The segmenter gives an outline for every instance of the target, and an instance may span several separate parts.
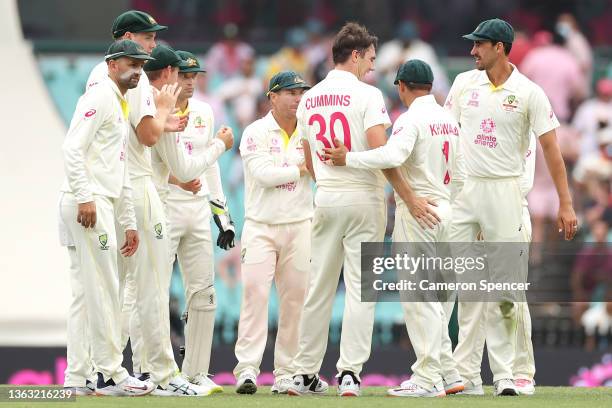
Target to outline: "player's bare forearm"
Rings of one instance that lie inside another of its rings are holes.
[[[139,142],[149,147],[151,147],[155,145],[164,131],[165,123],[170,113],[170,110],[161,108],[163,109],[158,109],[155,117],[147,116],[142,119],[136,128],[136,134]]]
[[[171,184],[180,186],[181,183],[176,177],[171,174],[169,176],[168,183]]]
[[[560,200],[560,204],[565,205],[572,205],[572,200],[569,189],[566,170],[564,162],[556,137],[555,131],[553,130],[544,134],[539,138],[547,165],[550,174],[554,183]]]
[[[557,225],[559,232],[564,231],[564,236],[566,240],[572,240],[577,231],[577,220],[573,206],[568,184],[565,166],[556,138],[555,130],[542,134],[539,138],[548,168],[556,188],[559,198],[559,210],[557,220]]]
[[[385,176],[394,189],[406,205],[411,214],[423,229],[432,228],[441,221],[437,214],[430,206],[438,206],[433,200],[423,197],[418,197],[414,192],[406,180],[401,175],[399,168],[393,168],[391,169],[383,169],[382,171]]]
[[[303,139],[302,143],[304,155],[306,166],[314,182],[315,181],[316,183],[316,179],[313,165],[311,152],[309,142]]]
[[[384,175],[391,185],[395,191],[400,197],[408,206],[412,202],[415,197],[415,195],[413,191],[408,184],[403,178],[400,173],[398,168],[394,168],[390,169],[383,169],[382,171]]]

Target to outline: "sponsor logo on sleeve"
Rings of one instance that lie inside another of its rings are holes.
[[[96,109],[90,109],[84,114],[85,118],[89,118],[93,117],[96,113],[97,112]]]
[[[452,109],[453,104],[452,100],[452,96],[453,95],[449,96],[444,106],[448,109]]]

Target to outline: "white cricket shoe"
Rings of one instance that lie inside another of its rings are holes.
[[[307,394],[317,394],[315,395],[325,394],[328,390],[328,384],[324,381],[320,379],[318,375],[315,375],[310,378],[306,375],[295,375],[290,385],[287,390],[287,394],[291,396],[301,396]]]
[[[198,397],[210,395],[209,391],[189,382],[181,375],[177,373],[170,381],[167,386],[163,387],[159,384],[151,394],[155,396],[170,397]]]
[[[517,396],[518,394],[517,390],[512,380],[508,379],[504,379],[494,382],[494,396]]]
[[[217,384],[211,379],[209,374],[200,373],[195,376],[190,382],[197,385],[201,388],[209,391],[207,395],[218,393],[222,393],[224,388]]]
[[[524,379],[515,379],[514,384],[518,393],[521,395],[534,395],[535,391],[535,382],[534,380]]]
[[[482,386],[482,384],[474,384],[474,382],[470,381],[466,381],[462,384],[464,385],[464,390],[460,392],[456,393],[459,395],[472,395],[483,396],[484,394],[484,390]]]
[[[444,390],[438,389],[435,385],[432,389],[427,389],[416,384],[409,380],[408,380],[401,383],[400,387],[391,389],[390,388],[387,392],[388,395],[398,397],[444,397],[446,394]]]
[[[345,371],[338,375],[339,380],[338,382],[337,395],[344,397],[357,397],[361,395],[360,386],[360,382],[353,372]]]
[[[237,380],[237,385],[236,392],[240,394],[255,394],[257,390],[256,379],[256,373],[252,370],[247,369],[241,372]]]
[[[150,373],[136,373],[135,371],[134,376],[135,378],[139,379],[139,380],[151,385],[155,388],[156,388],[156,386],[152,381],[150,377]]]
[[[66,387],[65,385],[64,389],[68,390],[69,389],[77,396],[87,396],[94,395],[95,393],[95,386],[93,382],[89,380],[86,380],[86,383],[84,387]]]
[[[105,382],[103,381],[103,377],[101,373],[98,373],[98,379],[95,394],[99,396],[142,396],[151,393],[155,387],[152,383],[142,381],[134,377],[129,376],[124,380],[117,384],[111,379]]]
[[[294,380],[290,377],[280,377],[276,379],[272,387],[271,388],[271,392],[275,394],[287,394],[287,392],[289,388],[293,381]]]
[[[465,387],[462,380],[461,379],[448,383],[444,381],[443,380],[443,384],[446,395],[450,395],[460,393],[464,391]]]

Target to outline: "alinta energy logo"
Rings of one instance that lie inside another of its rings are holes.
[[[478,134],[474,140],[474,144],[481,145],[490,148],[496,148],[498,144],[495,134],[496,126],[495,121],[491,118],[486,118],[481,121],[480,128],[482,133]]]
[[[480,125],[481,130],[486,134],[491,134],[495,131],[496,127],[496,125],[492,118],[486,118],[488,119],[483,119]]]

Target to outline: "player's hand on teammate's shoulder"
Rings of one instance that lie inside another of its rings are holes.
[[[179,185],[182,189],[194,193],[192,194],[197,194],[201,189],[202,185],[200,179],[198,178],[185,183],[180,183]]]
[[[557,225],[560,232],[564,231],[564,236],[565,240],[571,240],[575,237],[578,227],[577,218],[571,203],[565,204],[560,204],[557,220]]]
[[[436,202],[430,198],[414,196],[409,202],[405,202],[411,214],[423,229],[427,229],[428,228],[433,229],[441,220],[437,214],[433,209],[432,206],[437,206]]]
[[[94,228],[96,221],[97,214],[96,211],[96,206],[94,201],[87,202],[78,204],[77,222],[86,228]]]
[[[125,232],[126,238],[125,242],[120,249],[121,254],[125,257],[129,257],[133,255],[137,250],[139,245],[139,241],[138,232],[135,230],[126,230]]]
[[[233,145],[234,141],[233,132],[231,128],[227,126],[223,125],[217,132],[216,134],[216,138],[220,139],[224,144],[226,149],[227,150],[231,149]]]
[[[334,166],[346,166],[346,155],[348,150],[342,141],[334,138],[333,142],[335,146],[334,148],[323,148],[324,155],[323,157],[326,161],[330,159]]]

